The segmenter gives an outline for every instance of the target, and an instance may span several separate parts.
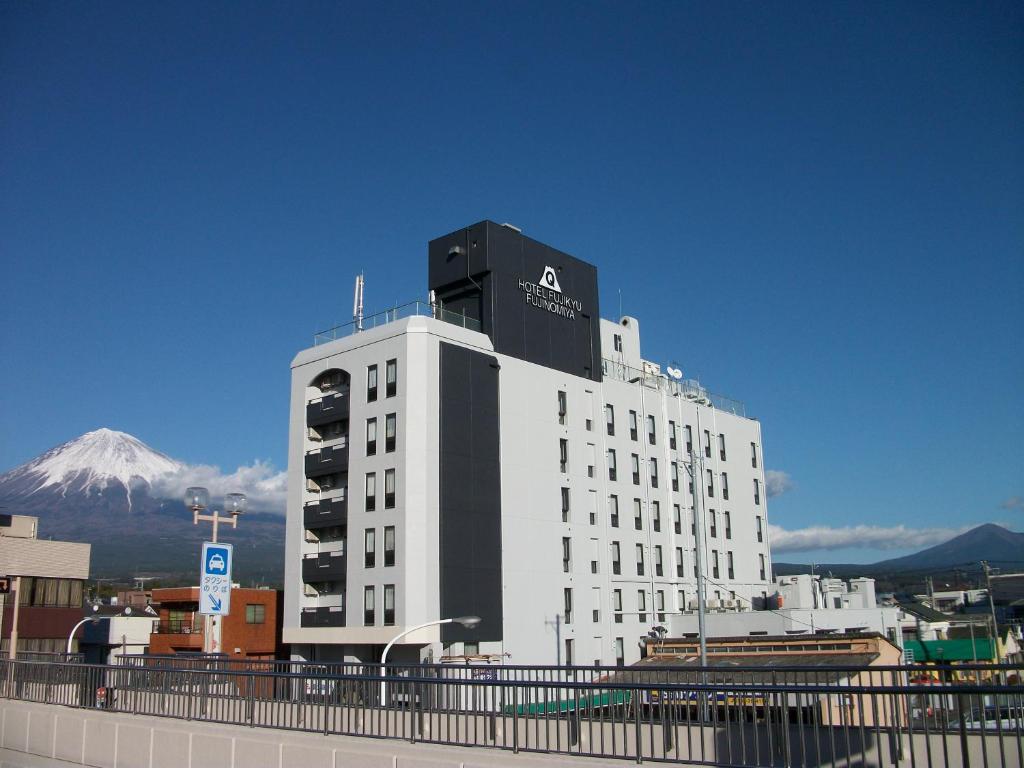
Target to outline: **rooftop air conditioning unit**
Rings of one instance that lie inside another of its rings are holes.
[[[723,601],[723,607],[729,609],[733,609],[736,605],[736,601],[731,599],[727,599]]]
[[[717,610],[720,606],[721,602],[717,599],[713,599],[706,602],[709,609],[713,609]]]

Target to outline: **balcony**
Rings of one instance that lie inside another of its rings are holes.
[[[328,527],[343,526],[347,525],[347,500],[342,498],[324,499],[317,502],[306,503],[303,511],[305,529],[314,530]]]
[[[348,392],[328,394],[313,400],[307,404],[306,415],[307,426],[314,427],[329,423],[348,419],[349,413],[349,397]]]
[[[347,470],[348,460],[348,445],[336,447],[329,447],[308,451],[305,456],[305,474],[307,478],[314,478]]]
[[[303,608],[301,612],[300,621],[300,627],[340,627],[345,626],[345,612],[343,607],[318,607],[316,608]]]
[[[165,635],[170,634],[181,634],[185,635],[194,634],[202,634],[203,630],[203,618],[197,618],[194,620],[171,620],[155,622],[153,625],[152,633]]]
[[[332,552],[328,553],[315,553],[304,556],[302,566],[302,578],[305,583],[320,583],[330,581],[344,581],[346,576],[346,555],[342,552]]]

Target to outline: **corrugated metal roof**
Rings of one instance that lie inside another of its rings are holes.
[[[727,656],[708,656],[708,666],[712,669],[708,676],[708,682],[752,683],[793,682],[793,672],[787,680],[787,672],[775,668],[799,667],[799,682],[811,683],[826,683],[848,678],[858,672],[835,669],[835,667],[854,667],[867,668],[880,655],[875,653],[800,653],[788,652],[777,654],[731,654]],[[700,683],[699,658],[695,656],[656,655],[637,662],[614,676],[613,682],[633,682]]]

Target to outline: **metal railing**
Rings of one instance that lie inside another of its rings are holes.
[[[971,666],[974,684],[908,685],[912,667],[864,667],[630,668],[576,668],[440,665],[389,666],[383,678],[378,665],[335,665],[214,658],[145,657],[116,666],[0,661],[0,697],[55,704],[238,725],[470,746],[652,761],[681,761],[718,766],[924,765],[933,766],[1024,766],[1024,689],[1021,667]]]
[[[746,418],[745,406],[743,402],[718,394],[710,392],[693,379],[675,380],[659,373],[637,369],[611,359],[602,358],[602,371],[604,377],[628,383],[636,383],[652,389],[664,392],[671,396],[679,396],[688,401],[712,407],[718,410]]]
[[[413,316],[427,316],[474,331],[481,331],[480,320],[444,309],[440,305],[421,301],[413,301],[363,318],[360,322],[352,321],[334,326],[314,334],[314,346],[343,338],[363,330],[367,330]]]

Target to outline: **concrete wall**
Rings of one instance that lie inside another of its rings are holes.
[[[513,764],[517,768],[586,767],[635,765],[635,761],[579,759],[562,755],[525,755],[491,749],[446,747],[393,740],[365,739],[219,725],[94,711],[6,700],[0,701],[0,768],[54,768],[68,766],[92,766],[96,768],[337,768],[480,768]]]

